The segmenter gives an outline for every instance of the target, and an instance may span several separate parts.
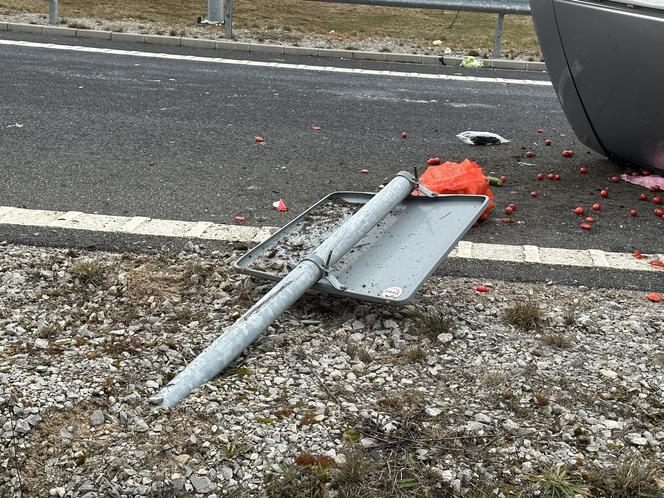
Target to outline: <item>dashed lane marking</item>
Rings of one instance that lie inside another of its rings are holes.
[[[142,217],[129,217],[82,213],[77,211],[58,211],[36,210],[4,206],[0,206],[0,225],[13,225],[47,229],[67,229],[120,234],[154,236],[233,242],[260,243],[276,231],[277,227],[255,227],[251,226],[218,224],[205,221],[193,222],[177,220],[167,220]],[[664,260],[664,254],[652,254],[649,258],[638,260],[630,254],[609,252],[594,249],[584,250],[515,245],[492,244],[461,241],[450,254],[449,258],[534,264],[651,272],[664,272],[664,270],[649,264],[649,259]],[[0,241],[3,233],[0,229]]]
[[[0,40],[0,45],[80,52],[148,58],[199,62],[232,65],[262,67],[293,70],[365,75],[455,81],[483,83],[499,83],[513,85],[552,86],[551,82],[547,80],[518,79],[489,77],[479,77],[455,74],[432,74],[413,72],[405,72],[329,66],[323,66],[274,62],[233,59],[176,54],[113,49],[72,45],[65,45],[14,40]]]

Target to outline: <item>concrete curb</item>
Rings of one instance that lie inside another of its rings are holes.
[[[281,55],[311,56],[334,59],[347,59],[434,65],[458,66],[462,62],[462,57],[443,57],[430,55],[408,54],[343,50],[337,49],[319,49],[315,48],[262,44],[254,44],[232,41],[153,35],[81,29],[42,25],[0,22],[0,31],[9,31],[45,35],[103,39],[118,41],[143,43],[166,46],[176,46],[188,48],[199,48],[240,51]],[[510,69],[541,72],[546,70],[545,63],[539,62],[493,59],[483,59],[484,68],[503,69]]]

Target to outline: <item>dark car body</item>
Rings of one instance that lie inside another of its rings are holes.
[[[585,145],[606,156],[628,163],[664,170],[664,0],[601,1],[585,0],[531,0],[531,10],[544,58],[553,84],[567,118],[577,136]]]

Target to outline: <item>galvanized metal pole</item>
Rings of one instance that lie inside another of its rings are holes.
[[[224,16],[224,0],[208,0],[208,12],[207,21],[210,23],[219,23],[223,22]]]
[[[504,20],[505,14],[500,13],[497,20],[495,40],[493,52],[493,57],[496,58],[500,57],[503,32],[504,24]]]
[[[417,184],[415,177],[407,172],[401,172],[346,222],[274,287],[255,305],[224,332],[161,390],[161,392],[152,400],[169,409],[189,394],[192,390],[214,378],[221,372],[264,332],[266,328],[301,297],[310,288],[325,275],[324,266],[334,266],[349,251],[379,222],[414,189]]]
[[[224,25],[224,39],[232,39],[232,20],[233,4],[233,0],[226,0],[225,4]]]
[[[49,25],[58,25],[58,0],[49,0]]]

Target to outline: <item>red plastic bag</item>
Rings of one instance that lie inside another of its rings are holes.
[[[447,162],[437,166],[430,166],[420,177],[420,183],[425,187],[439,194],[461,194],[484,195],[490,198],[488,206],[480,217],[480,221],[486,220],[494,207],[494,194],[489,188],[489,181],[478,164],[467,159],[461,163]]]

